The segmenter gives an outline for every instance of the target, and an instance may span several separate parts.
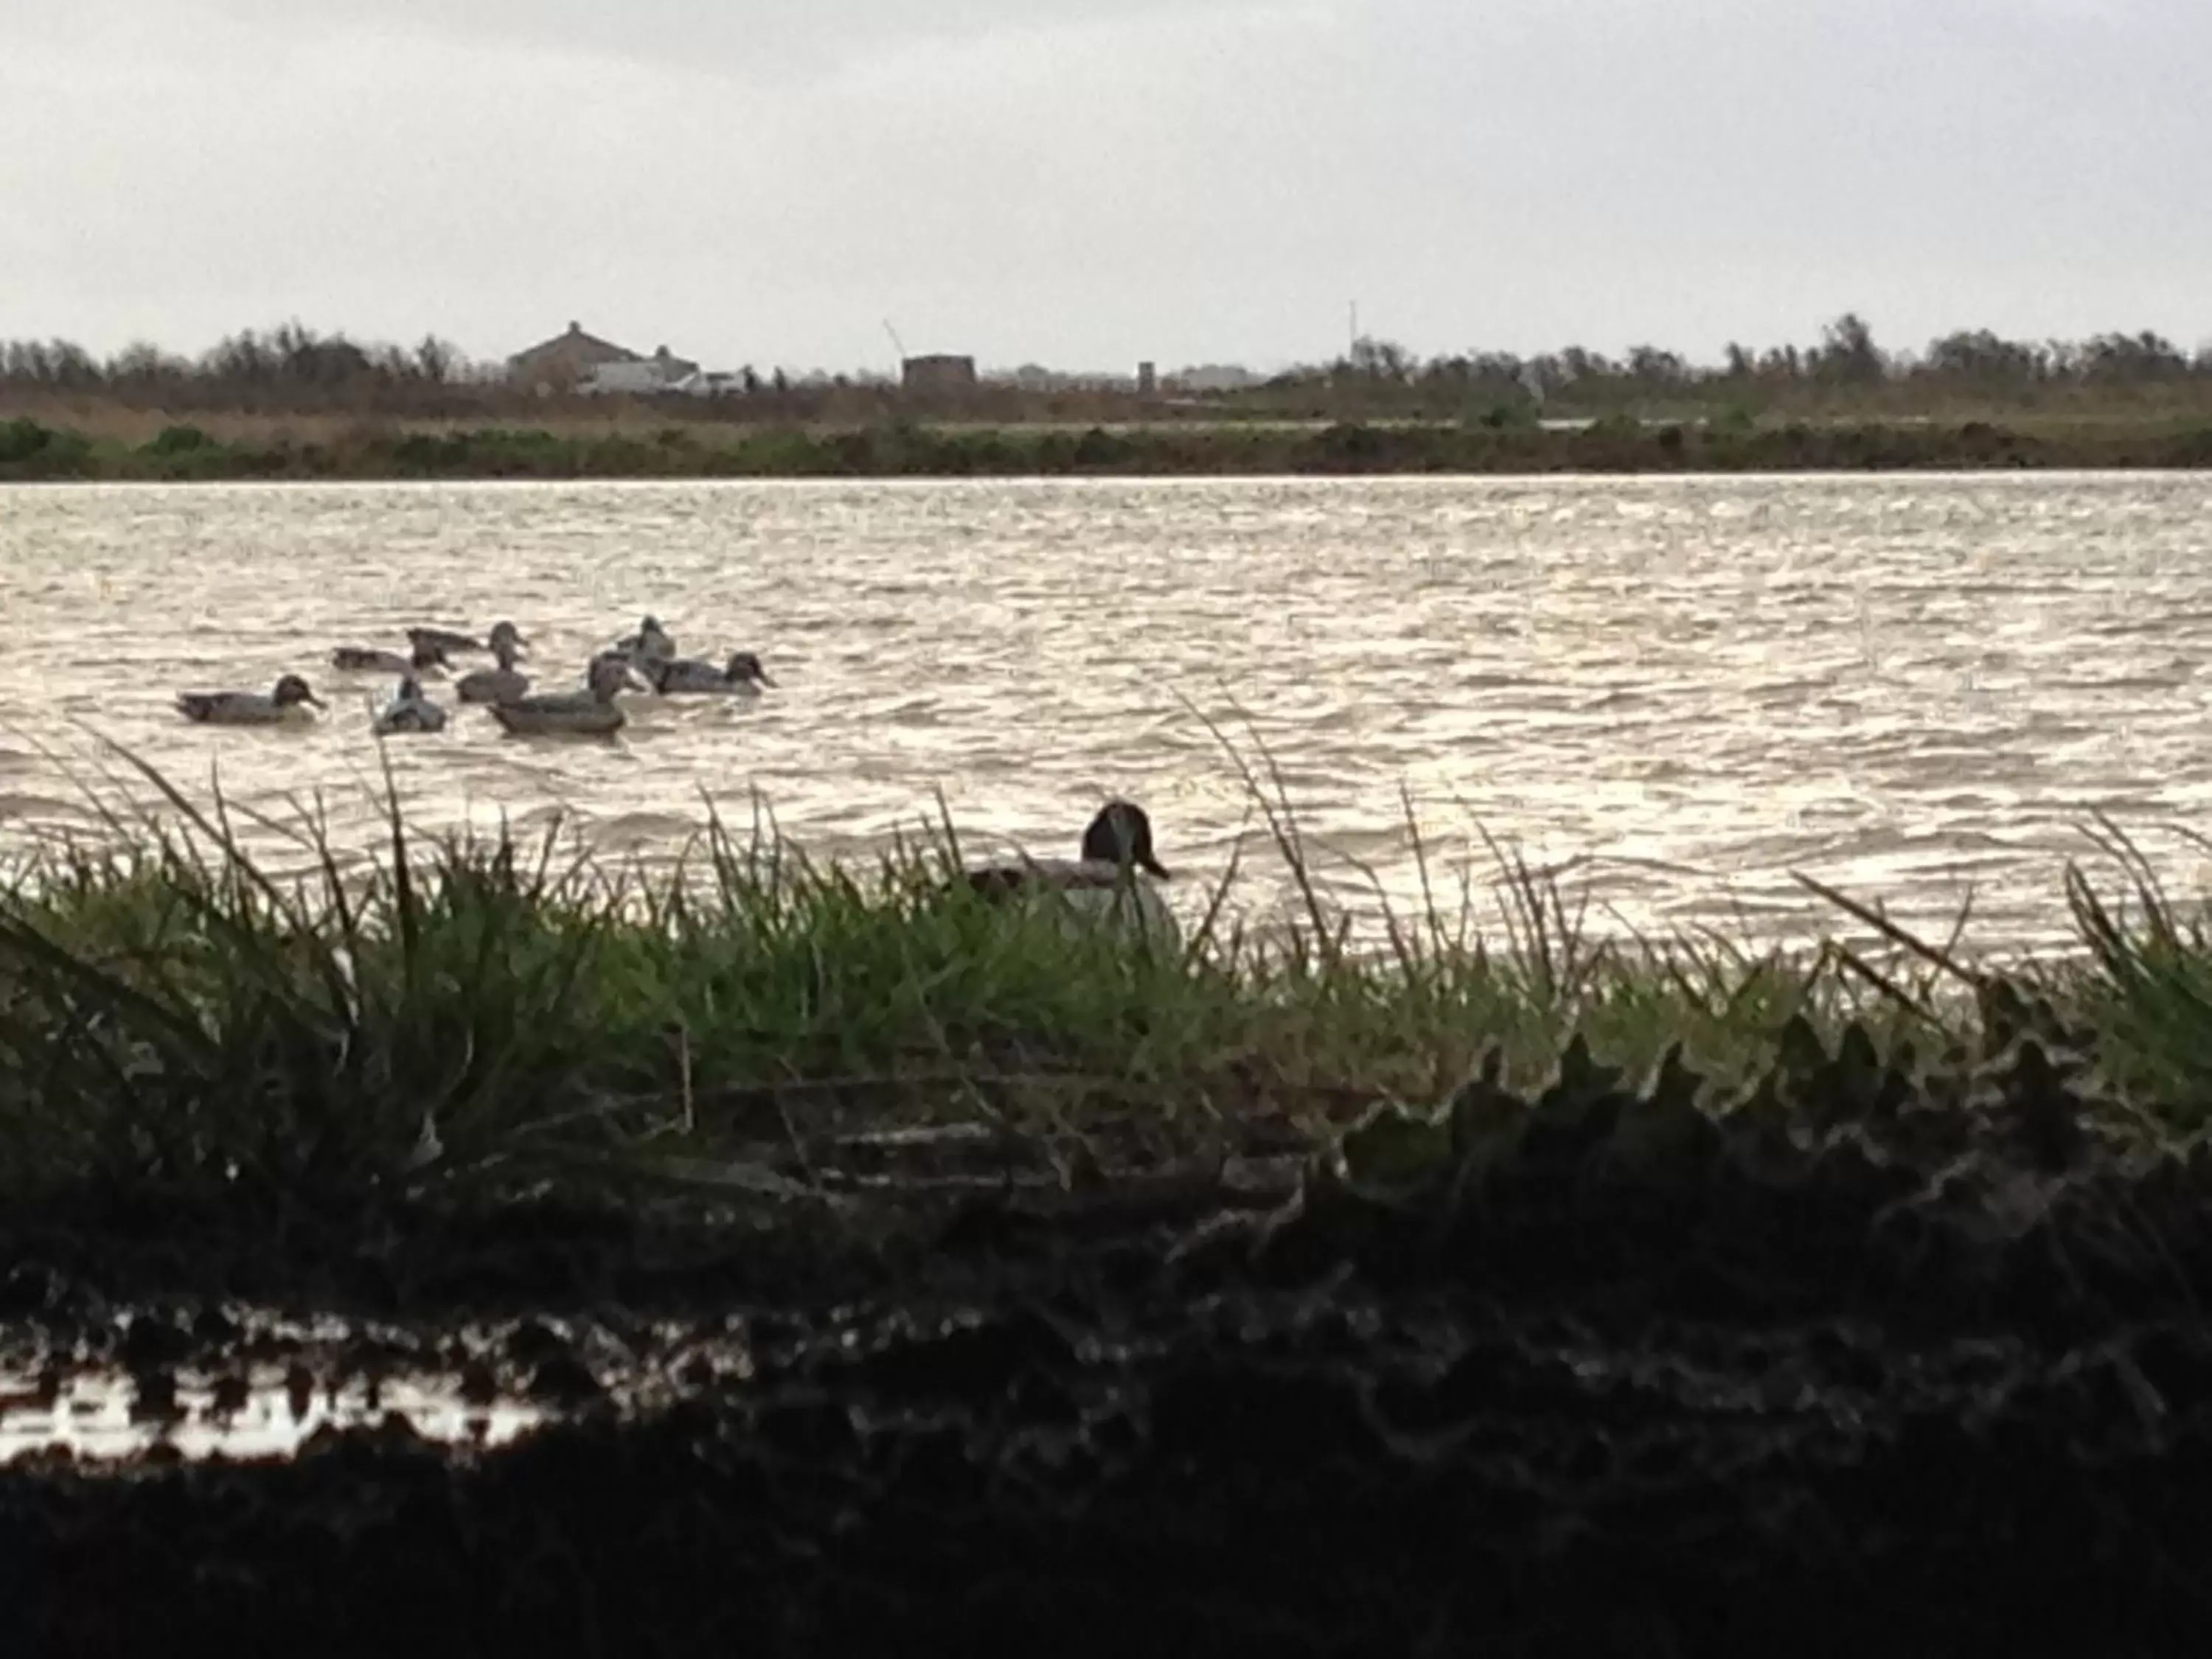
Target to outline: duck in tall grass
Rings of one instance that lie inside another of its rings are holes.
[[[236,726],[264,726],[298,723],[313,720],[308,708],[325,708],[301,676],[289,673],[280,677],[269,694],[242,691],[186,692],[177,695],[176,708],[186,719],[198,723]]]
[[[448,665],[446,648],[428,640],[416,640],[406,655],[387,649],[346,646],[337,647],[331,653],[331,665],[340,672],[417,677],[441,672]]]
[[[521,642],[508,623],[493,630],[491,643],[497,666],[469,672],[455,683],[455,692],[462,703],[492,704],[511,702],[527,695],[531,679],[514,666]]]
[[[1085,830],[1077,860],[1021,860],[966,870],[963,879],[971,890],[993,904],[1058,904],[1080,922],[1102,922],[1158,939],[1170,949],[1180,949],[1180,931],[1171,911],[1153,883],[1172,878],[1154,853],[1152,821],[1141,807],[1121,799],[1103,805]]]
[[[444,728],[447,717],[446,710],[424,695],[419,678],[410,673],[402,677],[392,701],[377,714],[372,729],[380,737],[398,733],[437,732]]]
[[[490,713],[509,732],[521,734],[611,735],[628,723],[625,713],[614,700],[621,690],[639,684],[628,662],[605,653],[591,662],[586,688],[576,691],[532,695],[489,704]]]
[[[773,687],[775,683],[768,676],[757,654],[746,651],[735,652],[723,666],[699,659],[641,660],[638,666],[659,696],[721,694],[749,697],[759,697],[763,685]]]
[[[638,632],[617,641],[611,652],[637,660],[669,660],[676,657],[675,641],[655,617],[647,615],[643,617]]]

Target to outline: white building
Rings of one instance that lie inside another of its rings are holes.
[[[578,389],[586,393],[650,395],[677,390],[683,382],[699,375],[700,367],[696,362],[674,356],[664,344],[650,357],[596,364],[580,382]]]

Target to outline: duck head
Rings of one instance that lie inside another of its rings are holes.
[[[640,688],[641,682],[635,670],[626,657],[618,653],[603,653],[592,659],[587,669],[586,681],[589,690],[602,702],[611,702],[617,694],[625,690]]]
[[[273,688],[272,700],[278,708],[289,707],[304,703],[320,708],[325,707],[312,691],[306,681],[301,676],[288,673],[280,678]]]
[[[1133,803],[1119,799],[1108,802],[1092,820],[1084,836],[1081,857],[1087,862],[1132,864],[1160,879],[1169,879],[1171,873],[1158,862],[1153,852],[1152,825],[1145,811]]]
[[[725,671],[726,678],[734,684],[755,681],[773,688],[776,683],[768,676],[757,654],[749,651],[741,651],[732,654]]]
[[[526,641],[512,622],[503,620],[495,623],[489,631],[487,641],[489,649],[504,661],[526,651]]]

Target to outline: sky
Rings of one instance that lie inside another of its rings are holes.
[[[1727,342],[1810,343],[1840,312],[1856,310],[1884,345],[1913,347],[1959,326],[2038,337],[2154,328],[2191,348],[2212,339],[2212,8],[2202,0],[10,0],[0,8],[0,337],[68,337],[104,355],[140,340],[194,354],[231,331],[291,320],[372,342],[445,337],[477,358],[501,358],[576,321],[639,351],[665,344],[714,368],[888,370],[903,348],[1075,370],[1322,361],[1344,349],[1352,326],[1422,353],[1655,344],[1713,362]]]

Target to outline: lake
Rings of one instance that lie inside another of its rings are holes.
[[[1799,939],[1843,921],[1792,878],[1802,871],[1941,933],[1972,890],[1971,940],[1985,947],[2043,947],[2068,937],[2059,878],[2098,810],[2136,837],[2179,891],[2202,885],[2203,859],[2185,835],[2211,800],[2212,476],[2049,474],[1954,477],[7,487],[0,492],[0,844],[99,825],[82,789],[111,738],[204,795],[212,772],[232,800],[274,812],[314,791],[349,845],[376,837],[380,757],[366,702],[390,683],[335,675],[328,654],[339,643],[403,645],[405,624],[520,625],[542,684],[576,684],[587,653],[656,614],[688,656],[757,650],[780,685],[757,702],[631,697],[629,728],[611,744],[507,738],[482,709],[459,710],[446,732],[383,744],[411,814],[424,825],[568,823],[601,848],[665,858],[717,808],[743,827],[759,800],[785,835],[827,856],[861,856],[948,809],[971,848],[1069,852],[1106,791],[1148,807],[1165,862],[1203,883],[1245,847],[1239,902],[1264,916],[1290,890],[1230,749],[1257,769],[1272,756],[1331,898],[1371,919],[1376,894],[1418,904],[1417,825],[1438,901],[1454,908],[1463,868],[1485,894],[1496,869],[1482,833],[1553,869],[1602,930],[1718,927],[1738,937]],[[269,732],[193,727],[171,705],[179,689],[261,689],[299,671],[333,707],[312,730]]]

